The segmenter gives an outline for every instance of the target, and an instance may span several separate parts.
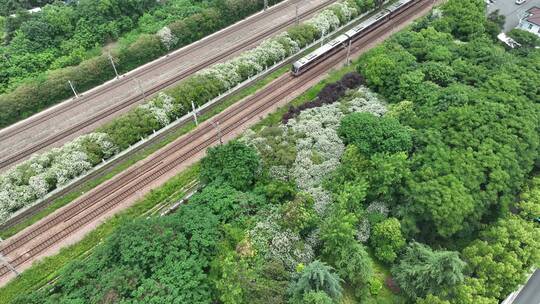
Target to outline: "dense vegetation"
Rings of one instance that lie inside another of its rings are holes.
[[[176,214],[163,218],[137,221],[119,230],[86,260],[68,265],[52,290],[45,288],[19,298],[16,303],[116,302],[149,303],[187,302],[192,303],[344,303],[497,304],[522,282],[531,268],[540,264],[540,226],[534,219],[540,218],[540,177],[530,177],[539,164],[540,88],[540,50],[528,47],[509,52],[497,44],[489,29],[495,26],[485,19],[482,0],[450,0],[437,11],[361,57],[356,65],[368,85],[391,104],[387,106],[365,87],[346,90],[337,101],[305,105],[283,124],[246,132],[240,140],[210,149],[202,162],[200,177],[207,184]],[[343,80],[326,88],[332,96]]]
[[[109,53],[115,58],[117,69],[122,73],[155,59],[171,50],[188,44],[262,9],[264,1],[252,0],[225,1],[221,0],[197,1],[174,0],[168,1],[142,0],[120,0],[106,1],[82,0],[65,2],[58,1],[44,6],[42,11],[30,14],[23,10],[18,11],[17,16],[3,18],[4,38],[4,45],[0,47],[0,89],[0,105],[0,127],[4,127],[63,100],[73,94],[67,82],[71,80],[80,92],[115,77],[108,57]],[[269,6],[280,1],[269,1]]]
[[[317,39],[324,33],[329,33],[364,11],[372,7],[373,3],[345,1],[333,4],[306,22],[292,27],[285,32],[264,42],[254,49],[247,51],[235,58],[224,63],[220,63],[196,73],[175,87],[163,92],[148,102],[117,118],[94,132],[83,136],[57,149],[34,156],[0,176],[0,222],[4,221],[18,210],[35,202],[54,190],[65,185],[74,178],[83,174],[104,160],[109,158],[117,152],[125,149],[187,113],[191,108],[191,101],[200,106],[287,57],[297,52],[303,47]],[[343,85],[351,86],[358,83],[358,79],[348,78],[343,80]],[[340,96],[334,96],[334,101]]]

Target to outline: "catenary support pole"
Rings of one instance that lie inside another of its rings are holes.
[[[194,119],[196,126],[198,126],[198,122],[196,110],[195,105],[193,101],[191,101],[192,109],[192,111]]]
[[[348,46],[347,50],[346,61],[345,65],[348,66],[350,63],[350,54],[351,44],[351,40],[349,40]]]
[[[119,79],[119,75],[115,66],[115,64],[112,56],[109,52],[108,54],[108,57],[111,63],[115,73],[116,77],[116,79]]]
[[[75,96],[75,98],[79,98],[79,96],[76,91],[72,82],[70,81],[72,80],[68,80],[68,82]]]

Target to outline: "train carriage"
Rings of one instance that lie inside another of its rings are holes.
[[[367,19],[338,37],[317,49],[306,56],[293,63],[291,73],[295,76],[297,76],[324,60],[329,56],[337,52],[345,45],[350,42],[353,42],[375,29],[378,25],[387,21],[399,15],[410,6],[422,0],[400,0]]]
[[[322,46],[306,56],[293,63],[292,70],[292,74],[296,76],[299,75],[309,68],[324,60],[327,57],[333,54],[338,51],[343,44],[349,40],[348,36],[344,35],[340,35],[326,44]]]

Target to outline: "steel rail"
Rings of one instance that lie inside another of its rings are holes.
[[[295,17],[256,36],[252,37],[217,55],[199,64],[181,72],[146,90],[144,94],[137,94],[111,107],[105,109],[70,127],[63,131],[34,144],[6,158],[0,160],[0,169],[5,168],[32,154],[57,142],[122,110],[141,101],[146,97],[153,95],[162,90],[170,87],[189,76],[238,52],[248,49],[254,44],[273,35],[289,26],[295,22]],[[93,98],[104,94],[108,91],[130,82],[134,77],[137,78],[139,74],[146,73],[150,73],[156,69],[162,67],[178,57],[185,56],[189,53],[178,53],[170,56],[154,65],[140,71],[135,75],[131,75],[118,81],[113,82],[111,86],[94,94],[84,95],[81,99],[71,103],[66,104],[66,106],[50,113],[44,114],[25,125],[9,131],[4,134],[0,134],[0,140],[8,139],[57,115],[61,114],[78,106],[87,99]],[[331,0],[318,5],[300,14],[298,18],[303,19],[331,3],[338,0]],[[203,44],[197,44],[190,53],[200,49],[209,43],[214,41],[221,36],[214,36]],[[252,21],[248,25],[269,16],[262,14],[248,20]],[[301,0],[295,0],[291,5]]]
[[[208,121],[201,128],[179,139],[152,157],[148,161],[106,184],[95,194],[86,198],[81,202],[66,209],[69,214],[60,213],[13,240],[5,247],[1,251],[6,254],[16,250],[18,246],[9,247],[13,244],[19,245],[30,241],[56,224],[48,225],[51,220],[57,224],[69,220],[93,206],[96,208],[71,223],[61,231],[42,241],[10,262],[16,267],[26,262],[83,226],[116,206],[125,199],[146,186],[159,177],[169,173],[181,163],[217,142],[216,136],[210,136],[181,155],[175,155],[176,149],[190,143],[196,138],[212,132],[214,128]],[[276,101],[289,95],[291,91],[298,89],[315,78],[338,64],[343,60],[343,48],[341,50],[316,66],[298,78],[294,78],[289,74],[284,75],[263,89],[214,118],[222,124],[222,131],[225,135],[233,132],[247,120],[252,119],[272,106]],[[383,23],[375,30],[367,34],[356,41],[353,50],[358,51],[366,44],[372,42],[378,38],[378,34],[392,27],[394,23],[401,23],[415,13],[417,9],[423,9],[432,4],[432,0],[418,2],[399,14],[394,18]],[[1,277],[10,271],[4,265],[0,270]],[[247,114],[242,112],[248,108]],[[262,105],[258,102],[262,99]],[[86,200],[86,204],[80,205]]]

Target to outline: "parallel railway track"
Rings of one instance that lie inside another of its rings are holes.
[[[195,52],[226,35],[238,30],[237,26],[233,26],[226,29],[218,35],[212,36],[200,43],[190,45],[180,52],[176,52],[144,69],[137,70],[128,77],[124,77],[110,83],[103,88],[86,94],[75,102],[69,102],[53,111],[41,115],[21,126],[0,133],[0,142],[10,138],[58,115],[73,109],[88,100],[100,96],[145,74],[150,73],[169,64],[179,58]],[[143,100],[143,94],[137,94],[78,123],[56,134],[34,144],[5,158],[0,160],[0,169],[3,169],[53,144],[133,105]],[[187,69],[160,83],[153,86],[145,91],[145,96],[149,96],[173,85],[193,74],[201,70],[225,59],[238,52],[248,49],[257,43],[283,30],[295,22],[293,18],[256,36],[252,37],[217,55],[197,65]],[[245,21],[240,25],[247,27],[270,15],[279,13],[279,7],[272,7],[265,13],[257,15]],[[312,14],[337,0],[329,0],[299,14],[299,19],[304,19]],[[295,5],[302,0],[292,0],[287,6]]]
[[[18,267],[30,261],[47,249],[87,224],[98,218],[160,177],[175,172],[176,167],[217,142],[216,129],[207,121],[191,133],[180,138],[155,154],[136,167],[129,169],[117,177],[102,185],[90,194],[66,208],[57,214],[48,218],[6,241],[6,245],[0,249],[2,255],[10,257],[12,253],[32,242],[36,238],[43,236],[42,240],[37,241],[25,251],[12,258],[10,262],[13,266]],[[308,84],[322,74],[343,62],[345,50],[341,50],[299,77],[295,78],[288,74],[282,76],[263,89],[215,117],[213,121],[219,121],[222,127],[221,131],[223,136],[231,135],[246,122],[256,118],[267,111],[279,101]],[[352,52],[357,52],[365,45],[376,41],[382,33],[406,21],[419,10],[425,10],[433,1],[422,1],[413,5],[407,10],[377,28],[356,41],[353,45]],[[46,236],[55,227],[63,223],[67,223],[65,227],[59,231]],[[0,269],[0,278],[10,271],[3,265]],[[180,152],[185,146],[188,151]]]

